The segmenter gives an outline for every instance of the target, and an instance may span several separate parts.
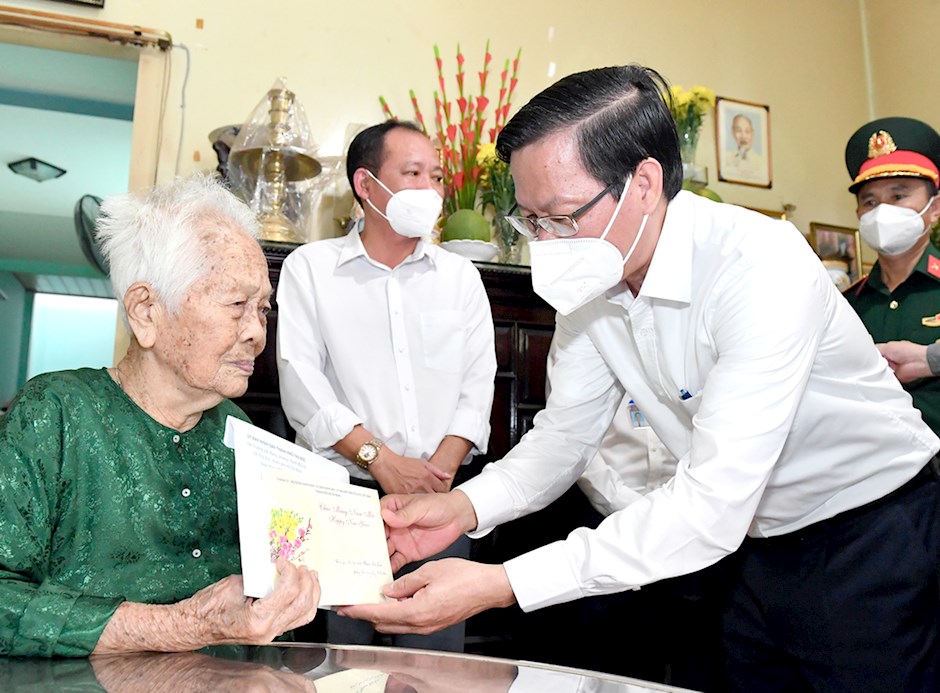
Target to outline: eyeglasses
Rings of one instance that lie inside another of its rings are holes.
[[[548,215],[539,217],[515,215],[512,213],[518,209],[518,203],[514,204],[509,213],[505,218],[519,233],[534,241],[538,241],[539,229],[543,230],[556,237],[570,237],[576,235],[579,231],[577,219],[585,214],[607,194],[616,189],[616,184],[609,185],[590,201],[569,215]]]

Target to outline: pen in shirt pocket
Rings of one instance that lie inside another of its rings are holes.
[[[683,400],[687,400],[693,397],[694,396],[685,389],[683,388],[679,390],[680,399]]]

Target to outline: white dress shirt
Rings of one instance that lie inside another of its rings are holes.
[[[643,425],[645,420],[635,421],[641,413],[637,407],[631,416],[631,409],[637,406],[627,395],[618,408],[597,452],[585,469],[577,484],[594,508],[603,515],[609,515],[640,499],[648,493],[664,485],[675,474],[677,461],[649,425]]]
[[[361,423],[400,456],[429,458],[447,434],[465,438],[475,446],[470,455],[486,452],[496,369],[493,323],[489,303],[478,270],[467,259],[420,240],[414,253],[393,270],[369,258],[357,230],[344,237],[313,242],[296,249],[284,261],[278,284],[277,358],[282,405],[301,445],[344,464],[354,477],[370,479],[369,474],[331,448]]]
[[[626,390],[637,403],[656,433],[679,460],[675,476],[668,483],[605,519],[597,530],[577,529],[566,538],[506,562],[505,567],[520,607],[529,610],[590,595],[616,592],[701,569],[736,550],[747,534],[757,537],[785,534],[884,496],[913,477],[940,447],[940,441],[924,423],[854,311],[840,295],[805,239],[791,224],[682,191],[669,205],[659,242],[639,294],[635,299],[623,284],[566,317],[558,317],[549,368],[551,392],[545,409],[534,418],[534,427],[506,457],[460,487],[470,498],[479,521],[476,536],[506,521],[548,505],[583,473]]]

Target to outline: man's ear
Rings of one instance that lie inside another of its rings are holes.
[[[374,182],[369,173],[364,167],[361,167],[354,172],[353,177],[354,190],[359,197],[364,201],[371,197],[371,189]]]
[[[127,317],[129,327],[139,345],[144,348],[151,348],[154,344],[166,311],[150,285],[144,282],[138,282],[129,287],[125,293],[123,303]]]
[[[652,212],[658,205],[663,195],[663,184],[664,176],[662,166],[658,161],[652,158],[647,158],[640,162],[635,169],[631,186],[636,186],[640,192],[643,212],[647,214]]]
[[[928,229],[932,227],[940,217],[940,194],[935,194],[929,206],[924,215],[925,222]]]

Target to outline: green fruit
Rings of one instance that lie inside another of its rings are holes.
[[[715,192],[707,187],[704,187],[696,192],[699,194],[699,195],[710,199],[717,202],[723,202],[722,198]]]
[[[445,242],[453,240],[475,240],[490,241],[491,233],[491,227],[489,222],[479,211],[468,209],[460,209],[449,216],[441,232],[441,241]]]

